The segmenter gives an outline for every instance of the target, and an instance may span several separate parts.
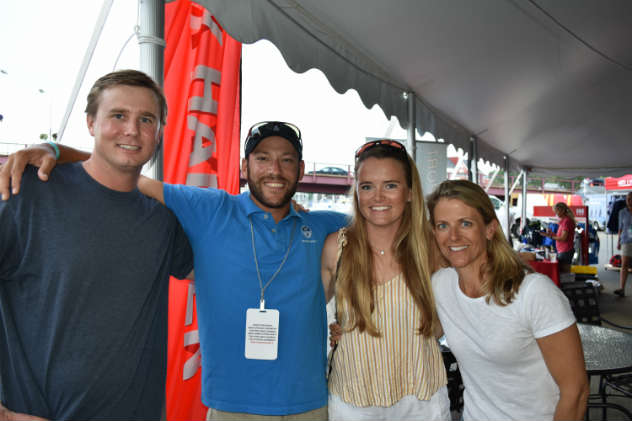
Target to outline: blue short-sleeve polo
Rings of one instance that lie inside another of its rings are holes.
[[[234,196],[219,190],[185,186],[165,185],[164,194],[166,205],[176,214],[191,242],[195,260],[195,282],[199,330],[202,355],[202,399],[205,405],[223,411],[273,415],[281,415],[305,412],[327,404],[326,367],[326,319],[325,300],[320,274],[322,246],[327,235],[347,224],[347,217],[341,213],[316,211],[298,213],[293,210],[277,224],[269,213],[259,208],[251,199],[249,193]],[[278,357],[275,361],[247,360],[244,355],[245,343],[245,316],[248,308],[258,308],[260,292],[252,244],[253,236],[256,254],[263,284],[269,280],[283,260],[291,240],[289,255],[281,270],[265,291],[266,308],[278,309],[280,315]]]

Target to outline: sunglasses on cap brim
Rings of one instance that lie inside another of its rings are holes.
[[[245,155],[248,156],[256,147],[261,140],[273,136],[278,136],[290,141],[297,151],[299,155],[299,159],[302,159],[302,144],[301,133],[297,126],[293,124],[279,121],[266,121],[257,123],[249,129],[245,144]]]
[[[302,144],[301,133],[297,126],[293,124],[284,122],[274,121],[264,121],[253,125],[249,130],[247,136],[248,139],[253,138],[257,139],[275,135],[280,135],[283,137],[287,137],[291,140],[296,141]]]

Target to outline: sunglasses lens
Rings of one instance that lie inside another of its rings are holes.
[[[283,123],[284,126],[292,131],[293,131],[297,138],[300,138],[301,136],[300,131],[297,127],[290,123]]]
[[[294,125],[290,123],[278,122],[274,121],[272,122],[261,122],[254,125],[249,129],[248,137],[257,136],[268,136],[277,133],[281,132],[285,135],[291,135],[295,140],[300,141],[301,137],[300,129]]]
[[[368,142],[363,145],[357,150],[355,155],[356,159],[363,153],[368,150],[376,146],[381,145],[387,146],[393,148],[406,152],[404,145],[396,141],[385,139],[377,140]]]

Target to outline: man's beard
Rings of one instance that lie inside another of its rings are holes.
[[[250,170],[248,167],[247,174],[247,181],[250,192],[258,202],[269,208],[281,208],[288,204],[292,199],[297,190],[298,184],[298,177],[292,185],[290,185],[288,190],[286,193],[278,203],[269,202],[265,197],[262,191],[252,179],[250,174]],[[263,184],[263,178],[261,182]],[[287,181],[284,178],[283,181]]]

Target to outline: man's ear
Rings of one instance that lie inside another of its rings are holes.
[[[89,114],[87,114],[86,117],[87,126],[89,130],[89,132],[94,138],[94,123],[95,117]]]
[[[156,135],[155,141],[157,148],[160,144],[162,138],[163,140],[164,129],[162,124],[160,122],[159,125]]]
[[[298,181],[302,180],[302,179],[304,175],[305,164],[303,160],[301,160],[299,164],[299,168]]]
[[[247,173],[248,163],[247,158],[243,158],[241,164],[241,174],[244,179],[245,179],[249,178],[247,177],[248,171]]]

